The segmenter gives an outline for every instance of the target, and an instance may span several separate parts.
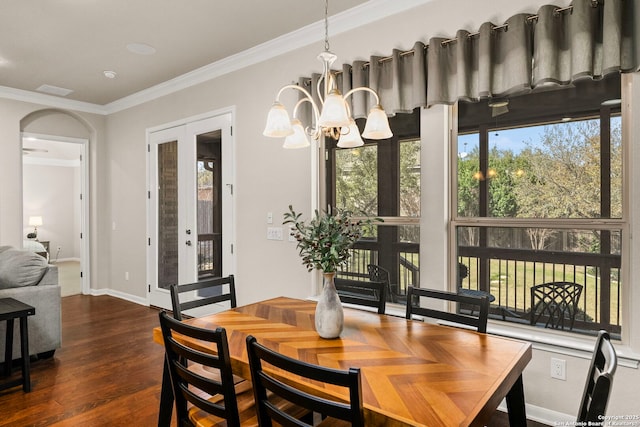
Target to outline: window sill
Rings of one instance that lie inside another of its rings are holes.
[[[591,359],[595,342],[594,337],[585,337],[570,333],[546,329],[536,328],[524,325],[512,325],[497,321],[490,321],[487,328],[488,333],[500,336],[531,342],[534,349],[586,359]],[[618,341],[613,341],[618,358],[618,364],[629,368],[638,369],[640,366],[640,354],[636,352],[628,346],[623,345]]]

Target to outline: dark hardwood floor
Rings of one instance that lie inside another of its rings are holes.
[[[152,330],[158,323],[158,310],[108,296],[91,296],[75,295],[62,298],[62,322],[63,344],[52,359],[34,361],[31,366],[32,393],[23,393],[20,387],[0,392],[0,426],[155,426],[157,421],[163,357],[163,348],[152,341]],[[505,414],[498,411],[488,426],[500,427],[509,425]],[[528,423],[530,427],[542,425],[535,423]]]

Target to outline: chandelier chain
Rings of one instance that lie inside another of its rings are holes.
[[[325,51],[329,51],[330,47],[329,48],[328,28],[328,0],[325,0],[325,17],[324,21],[325,27]]]

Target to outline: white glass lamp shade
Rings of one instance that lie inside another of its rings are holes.
[[[340,137],[338,141],[337,146],[341,148],[352,148],[362,146],[364,145],[364,141],[362,139],[360,135],[359,130],[354,120],[351,119],[349,127],[342,129]]]
[[[30,216],[29,219],[29,226],[37,227],[42,225],[43,223],[42,217],[40,216]]]
[[[306,147],[310,145],[310,143],[303,127],[299,119],[293,119],[291,122],[291,126],[293,130],[293,134],[286,137],[284,141],[283,148],[290,149],[301,148]]]
[[[323,105],[321,114],[318,121],[319,126],[323,128],[339,128],[349,126],[349,121],[350,119],[347,110],[345,100],[337,89],[332,89],[326,97]]]
[[[371,109],[366,121],[365,128],[362,134],[363,138],[376,140],[389,138],[393,136],[389,124],[386,114],[380,105],[377,105]]]
[[[288,113],[282,104],[276,101],[271,108],[268,114],[267,120],[263,135],[269,137],[286,137],[294,133]]]

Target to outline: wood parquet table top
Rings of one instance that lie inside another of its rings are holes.
[[[529,343],[498,337],[458,328],[431,324],[362,310],[345,308],[345,328],[340,338],[333,340],[320,339],[314,327],[315,302],[279,297],[200,318],[187,320],[191,324],[205,328],[224,327],[227,332],[234,373],[250,379],[247,359],[245,337],[250,334],[255,336],[259,342],[281,353],[307,362],[340,369],[361,367],[364,405],[367,425],[463,426],[484,424],[521,374],[531,357],[531,347]],[[309,389],[335,396],[348,397],[344,390],[324,388],[317,384],[306,384]],[[156,327],[153,338],[158,342],[162,342],[160,331]]]

